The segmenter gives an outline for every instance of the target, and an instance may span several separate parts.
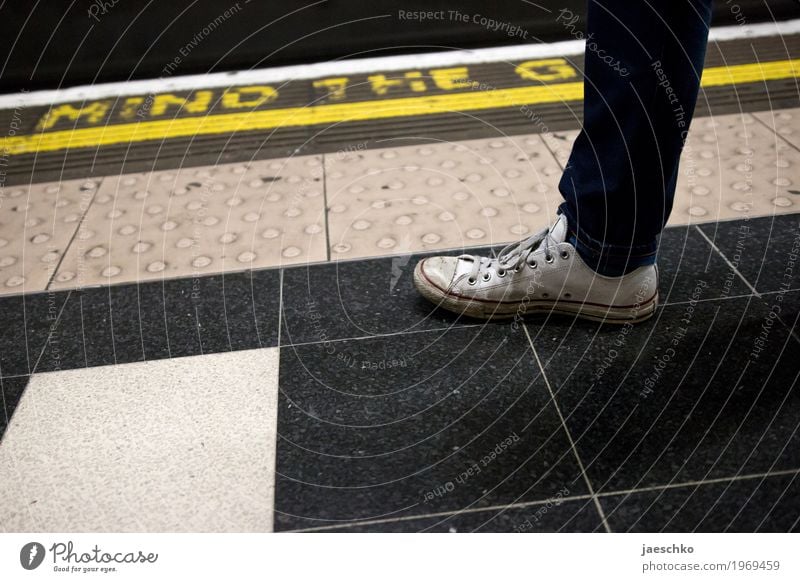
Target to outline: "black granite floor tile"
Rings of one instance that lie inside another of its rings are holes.
[[[587,493],[582,476],[522,329],[489,326],[466,328],[281,348],[276,494],[276,530],[295,529],[350,522],[499,505]]]
[[[601,503],[608,521],[613,531],[656,532],[800,532],[800,475],[790,474],[668,489],[601,498]]]
[[[605,531],[599,514],[591,498],[564,502],[558,497],[543,503],[520,508],[499,509],[406,520],[396,520],[377,523],[368,523],[331,531],[356,532],[387,532],[400,533],[404,532],[459,533],[473,532],[494,533],[600,532]]]
[[[29,380],[29,376],[16,376],[14,377],[4,378],[0,377],[0,439],[3,436],[10,420],[25,389]]]
[[[739,298],[664,307],[658,310],[655,318],[636,326],[570,325],[553,323],[543,328],[530,327],[534,342],[594,489],[600,492],[724,477],[739,473],[755,473],[800,467],[800,391],[798,387],[800,344],[791,337],[787,328],[775,322],[766,305],[756,297]]]
[[[774,311],[780,320],[788,329],[792,330],[796,338],[800,341],[800,291],[780,291],[776,292],[766,293],[762,295],[762,300],[770,311]]]
[[[704,225],[700,227],[719,249],[737,268],[744,277],[760,292],[795,289],[800,288],[800,213],[770,217],[755,218],[745,221],[723,222]]]
[[[73,292],[54,331],[37,368],[38,372],[247,349],[277,346],[280,273],[276,270],[196,278],[190,278],[88,289]]]
[[[703,291],[703,299],[748,295],[753,293],[734,271],[693,226],[667,228],[661,236],[657,261],[660,279],[659,289],[661,303],[675,303],[689,301],[698,283],[704,284]]]
[[[41,354],[51,328],[55,323],[67,297],[69,292],[60,292],[56,293],[39,293],[22,296],[0,297],[0,376],[26,375],[31,372]]]
[[[436,307],[418,295],[413,285],[413,270],[418,261],[430,253],[298,267],[286,269],[284,273],[284,284],[282,345],[365,337],[386,334],[441,329],[452,325],[475,324],[476,320],[457,316]],[[492,253],[492,248],[472,249],[471,253]],[[455,251],[447,254],[460,254]]]
[[[425,255],[406,255],[400,256],[286,269],[284,278],[283,345],[444,328],[453,325],[475,324],[476,320],[456,316],[434,306],[419,296],[413,286],[412,275],[415,264]],[[662,236],[659,254],[660,284],[662,302],[688,301],[698,280],[706,284],[704,298],[750,294],[749,289],[694,227],[668,228]],[[502,247],[486,248],[468,252],[486,254],[499,251]]]

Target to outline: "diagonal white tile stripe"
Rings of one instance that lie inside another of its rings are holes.
[[[271,348],[40,374],[33,375],[0,447],[0,482],[4,483],[0,504],[0,531],[240,532],[272,530],[279,350]]]

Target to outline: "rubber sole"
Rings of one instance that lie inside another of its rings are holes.
[[[555,313],[574,316],[593,321],[618,324],[643,322],[653,316],[658,303],[658,292],[646,302],[634,307],[616,307],[612,305],[601,305],[576,302],[566,302],[538,300],[528,300],[495,302],[483,300],[479,301],[450,294],[428,281],[422,272],[420,261],[414,269],[413,280],[416,289],[426,299],[440,307],[454,313],[483,320],[505,320],[519,318],[530,315]]]

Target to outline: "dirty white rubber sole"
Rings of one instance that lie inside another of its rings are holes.
[[[415,267],[413,276],[414,286],[423,297],[440,307],[457,314],[485,320],[501,320],[528,315],[553,313],[577,316],[588,320],[621,324],[642,322],[653,316],[658,303],[658,292],[643,303],[633,306],[616,306],[574,301],[532,300],[510,301],[496,301],[473,299],[452,294],[431,282],[422,271],[422,260]]]

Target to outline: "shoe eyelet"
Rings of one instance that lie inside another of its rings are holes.
[[[542,293],[542,298],[547,298],[549,297],[548,293]]]
[[[470,285],[475,285],[477,282],[477,278],[468,277],[467,282]]]
[[[527,262],[527,265],[532,269],[536,269],[537,267],[537,261],[534,260],[530,262]]]
[[[551,255],[546,255],[545,258],[545,262],[549,264],[553,262],[554,261],[554,257]]]
[[[487,282],[491,279],[491,275],[492,276],[490,272],[488,272],[484,274],[482,278],[484,282]]]
[[[497,272],[497,276],[501,278],[505,277],[507,273],[506,269],[500,268],[495,272]]]
[[[562,251],[560,257],[565,260],[569,259],[570,255],[568,251]]]

